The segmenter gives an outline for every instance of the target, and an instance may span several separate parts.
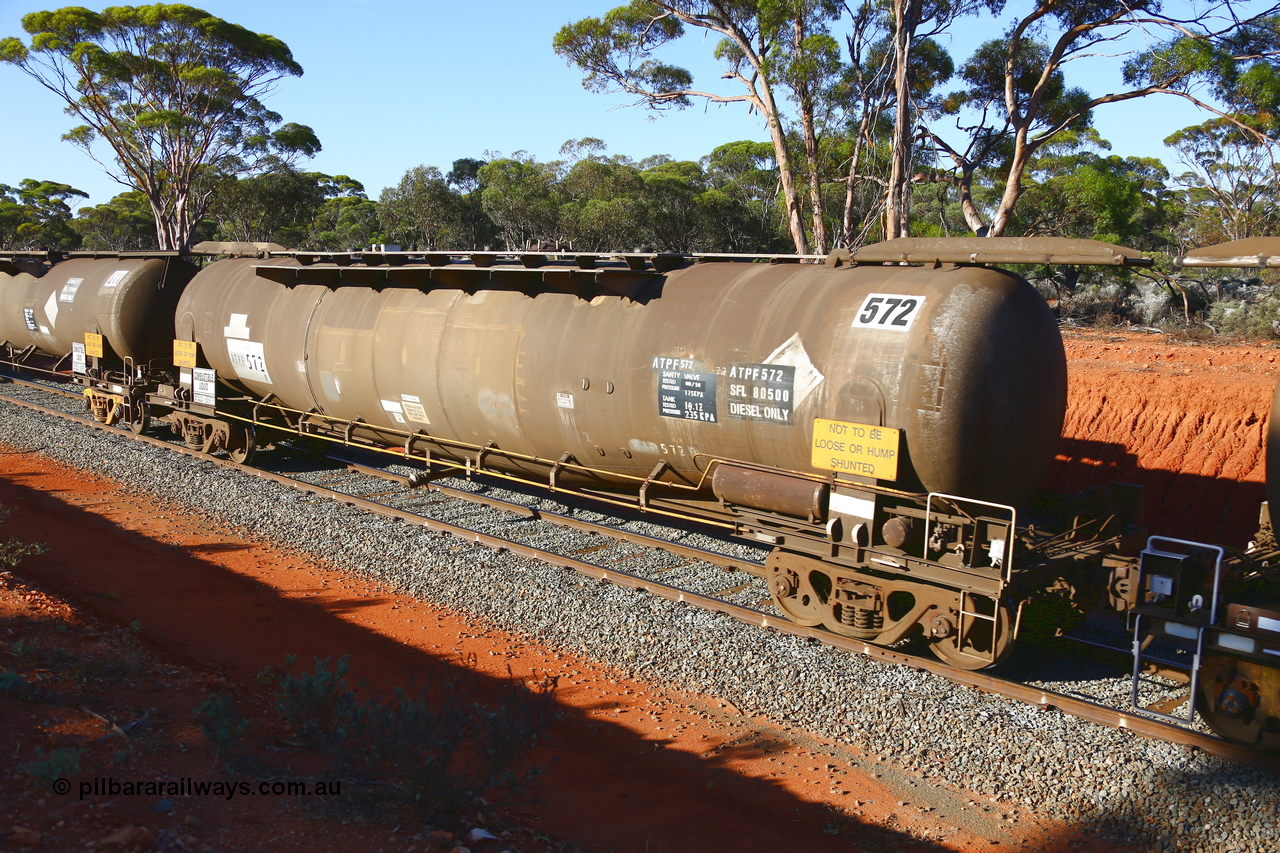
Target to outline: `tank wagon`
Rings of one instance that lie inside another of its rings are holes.
[[[79,253],[67,259],[59,253],[10,256],[0,262],[0,334],[9,347],[11,361],[55,370],[70,364],[72,377],[85,387],[86,401],[99,423],[126,423],[139,433],[146,428],[149,418],[145,395],[152,386],[151,371],[169,367],[172,357],[172,316],[183,288],[196,272],[195,266],[175,253]]]
[[[1016,275],[972,264],[976,247],[947,246],[965,266],[924,247],[935,266],[893,265],[837,253],[820,265],[661,258],[610,262],[597,257],[528,255],[504,264],[486,256],[428,257],[408,265],[389,255],[353,263],[301,255],[267,261],[233,260],[211,266],[192,281],[177,308],[177,338],[191,341],[227,389],[255,407],[254,422],[271,422],[293,431],[390,446],[427,461],[634,500],[643,509],[727,523],[738,533],[774,546],[767,568],[774,598],[791,619],[872,642],[892,643],[924,628],[937,655],[955,665],[976,668],[996,663],[1011,647],[1026,587],[1045,580],[1013,569],[1018,514],[1055,453],[1065,406],[1065,359],[1052,314],[1033,288]],[[192,413],[181,416],[184,432],[198,441],[220,427]],[[1069,249],[1114,264],[1137,255],[1077,244]],[[1073,561],[1057,551],[1035,574],[1042,575]],[[906,245],[877,248],[897,262]]]
[[[816,259],[710,256],[454,253],[287,254],[269,246],[201,246],[208,253],[251,255],[209,263],[193,277],[178,269],[164,298],[139,307],[148,328],[164,323],[174,339],[163,356],[116,346],[116,328],[103,326],[103,356],[71,367],[101,419],[142,428],[158,414],[193,448],[248,460],[264,428],[386,449],[423,464],[418,484],[448,473],[484,473],[722,527],[771,548],[764,570],[774,602],[791,620],[882,645],[921,635],[939,658],[958,668],[980,669],[1003,660],[1021,633],[1059,628],[1088,610],[1125,614],[1135,632],[1134,702],[1140,702],[1141,665],[1177,635],[1184,614],[1205,621],[1189,667],[1199,674],[1199,709],[1222,734],[1267,748],[1280,747],[1280,698],[1264,648],[1250,659],[1208,628],[1236,589],[1225,581],[1208,609],[1206,578],[1244,578],[1253,570],[1197,543],[1149,542],[1141,525],[1141,489],[1117,484],[1070,498],[1031,500],[1059,441],[1066,398],[1066,361],[1052,311],[1026,281],[991,264],[1147,264],[1137,252],[1090,241],[1001,238],[893,241]],[[96,281],[99,294],[122,260],[113,256],[64,275],[57,264],[41,293],[61,293],[72,276]],[[6,334],[29,300],[16,275],[0,284],[0,325]],[[8,340],[13,357],[36,347],[66,361],[77,342],[23,337]],[[1244,679],[1210,661],[1209,647],[1261,665]],[[1168,565],[1185,566],[1172,582]]]

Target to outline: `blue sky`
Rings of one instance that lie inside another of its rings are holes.
[[[611,152],[638,158],[656,154],[695,160],[726,141],[769,138],[760,119],[741,105],[703,106],[658,114],[625,104],[618,96],[588,93],[581,85],[581,74],[558,58],[550,47],[553,34],[565,23],[605,11],[617,2],[582,0],[546,4],[493,0],[462,3],[433,0],[316,0],[306,3],[235,0],[191,0],[214,15],[285,40],[306,72],[302,78],[284,80],[268,103],[287,120],[313,126],[325,148],[306,168],[357,178],[373,198],[417,164],[435,165],[446,171],[454,159],[523,150],[542,160],[554,159],[565,140],[587,136],[603,138]],[[0,92],[8,109],[5,132],[0,135],[0,183],[14,184],[26,177],[66,182],[90,193],[92,203],[102,203],[121,190],[89,158],[59,139],[73,124],[56,98],[14,67],[0,65]],[[1117,154],[1167,157],[1161,140],[1177,129],[1204,120],[1177,98],[1157,97],[1098,109],[1095,122]],[[672,60],[690,67],[702,87],[727,86],[710,56],[713,42],[691,33]],[[995,21],[972,19],[958,28],[949,47],[959,63],[979,41],[999,32]],[[58,7],[29,0],[0,0],[0,36],[24,36],[19,20],[27,12]],[[1097,62],[1097,72],[1069,80],[1095,94],[1117,87],[1116,63]]]

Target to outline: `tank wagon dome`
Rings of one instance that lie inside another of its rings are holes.
[[[178,336],[195,340],[218,375],[258,399],[270,394],[290,408],[403,433],[422,430],[435,437],[551,460],[566,454],[603,473],[643,479],[662,460],[676,477],[698,483],[713,459],[724,458],[824,476],[869,476],[905,490],[942,492],[1018,504],[1034,490],[1054,453],[1065,409],[1065,356],[1052,312],[1032,287],[1017,275],[976,266],[919,267],[852,264],[835,255],[825,264],[700,262],[664,272],[597,269],[503,269],[487,257],[479,265],[455,263],[445,255],[414,268],[301,265],[292,258],[220,261],[195,276],[178,307]],[[897,436],[897,447],[835,441],[817,445],[844,424]],[[894,461],[893,470],[863,467],[875,455]],[[546,286],[585,279],[595,285]]]

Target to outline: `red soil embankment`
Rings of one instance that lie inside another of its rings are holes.
[[[1264,498],[1266,426],[1276,383],[1278,349],[1268,346],[1212,346],[1173,343],[1161,335],[1064,332],[1069,374],[1068,405],[1061,449],[1045,485],[1051,491],[1065,493],[1115,481],[1146,485],[1146,522],[1152,533],[1243,547],[1256,531],[1259,505]]]

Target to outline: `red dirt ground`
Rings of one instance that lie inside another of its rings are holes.
[[[0,653],[26,635],[84,644],[136,620],[165,677],[149,676],[118,699],[121,707],[155,709],[153,729],[126,772],[114,769],[115,739],[101,741],[102,723],[75,708],[52,709],[0,695],[10,769],[0,773],[0,839],[58,850],[88,848],[126,825],[185,835],[194,851],[449,850],[454,844],[425,836],[423,825],[394,827],[315,819],[288,801],[189,799],[167,816],[151,811],[156,797],[55,797],[17,769],[41,748],[84,747],[81,777],[223,778],[192,711],[209,692],[236,689],[251,715],[269,714],[254,674],[294,653],[302,660],[351,654],[353,671],[380,687],[405,682],[406,674],[445,670],[486,689],[509,680],[561,675],[555,698],[563,716],[534,758],[544,768],[534,800],[509,817],[514,834],[491,850],[554,850],[556,839],[619,851],[1069,850],[1110,848],[1072,828],[1050,825],[1023,809],[922,785],[905,794],[892,773],[864,772],[849,762],[864,757],[705,697],[680,694],[351,579],[296,554],[270,547],[33,454],[0,453],[0,504],[17,510],[2,532],[50,546],[21,571],[51,595],[24,583],[0,593]],[[1261,493],[1262,438],[1274,380],[1276,349],[1178,346],[1157,338],[1093,334],[1067,338],[1072,374],[1065,446],[1051,480],[1062,489],[1118,478],[1171,490],[1148,504],[1153,529],[1248,537]],[[466,833],[465,825],[435,828]]]
[[[1068,407],[1062,451],[1045,487],[1064,494],[1115,480],[1146,485],[1146,522],[1154,534],[1244,547],[1257,529],[1259,503],[1264,499],[1266,425],[1275,388],[1279,350],[1275,345],[1216,346],[1179,344],[1159,334],[1064,333],[1069,369]]]

